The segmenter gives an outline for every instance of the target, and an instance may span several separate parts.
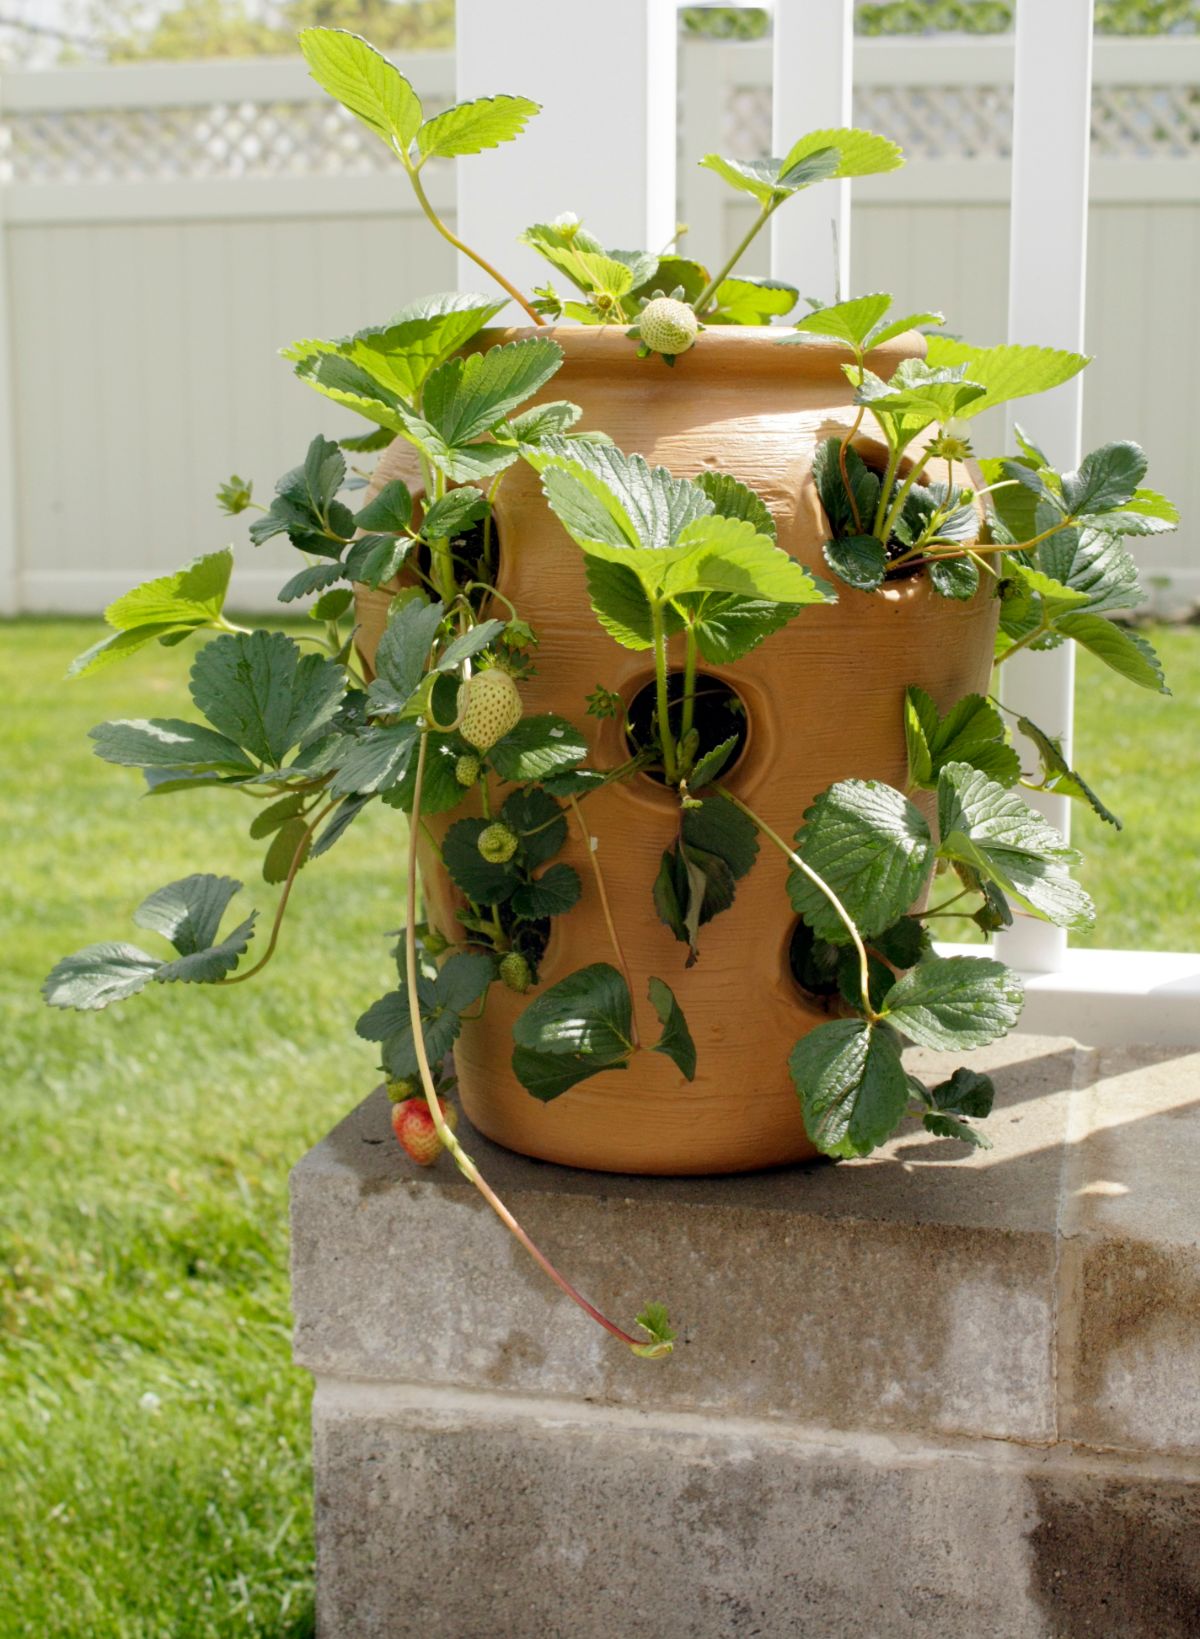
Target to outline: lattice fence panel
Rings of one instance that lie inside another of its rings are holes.
[[[15,113],[0,121],[0,181],[27,183],[95,183],[316,176],[364,176],[392,169],[393,162],[384,146],[344,111],[322,102],[229,102],[196,107]],[[912,159],[999,159],[1011,154],[1012,87],[1000,84],[980,87],[870,86],[855,91],[855,121],[893,136]],[[1094,152],[1098,157],[1150,159],[1192,157],[1200,146],[1200,88],[1193,86],[1100,86],[1095,87],[1092,124]],[[762,84],[734,84],[728,88],[722,123],[726,152],[747,156],[770,151],[770,90]]]
[[[384,145],[349,114],[326,102],[230,102],[202,106],[117,110],[71,110],[13,114],[0,123],[0,180],[23,183],[98,183],[312,176],[363,176],[389,170],[396,164]],[[446,103],[427,99],[429,113]]]
[[[854,122],[892,136],[912,159],[997,159],[1011,156],[1012,89],[1007,85],[968,87],[871,86],[855,89]],[[1192,157],[1200,146],[1200,88],[1194,86],[1106,85],[1094,87],[1092,111],[1093,152],[1097,157],[1131,159]],[[727,152],[743,157],[770,151],[771,98],[768,86],[736,85],[731,88],[724,111],[723,134]]]

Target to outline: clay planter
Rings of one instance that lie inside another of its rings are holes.
[[[827,1015],[801,993],[789,972],[788,949],[796,921],[785,892],[787,861],[765,843],[731,910],[704,926],[698,965],[685,971],[685,951],[655,915],[650,887],[677,829],[678,803],[646,776],[600,790],[583,804],[632,973],[636,1013],[643,1040],[657,1040],[658,1023],[647,998],[648,979],[658,974],[676,991],[698,1048],[698,1073],[690,1085],[661,1054],[639,1053],[628,1070],[602,1073],[546,1105],[527,1094],[511,1072],[512,1022],[529,1000],[493,986],[483,1021],[465,1024],[456,1052],[463,1108],[479,1130],[513,1150],[573,1166],[609,1171],[681,1174],[753,1170],[813,1156],[786,1063],[795,1041]],[[923,686],[943,711],[967,692],[987,690],[998,606],[985,590],[968,604],[944,600],[920,574],[867,595],[839,585],[837,605],[810,607],[731,668],[704,668],[734,688],[746,707],[749,739],[726,783],[789,839],[815,794],[849,776],[906,785],[903,701],[906,684]],[[619,329],[543,329],[565,349],[565,362],[541,397],[572,400],[583,408],[582,427],[603,430],[622,448],[689,478],[707,469],[731,472],[762,496],[775,516],[780,546],[828,579],[820,548],[828,533],[810,472],[814,448],[852,423],[842,349],[824,341],[781,347],[779,330],[711,329],[670,369],[658,358],[642,361]],[[584,699],[600,682],[630,699],[653,678],[652,657],[619,647],[599,626],[588,604],[583,557],[546,506],[536,474],[522,462],[507,472],[498,496],[499,587],[538,632],[537,673],[522,689],[528,713],[558,712],[586,731],[595,767],[614,767],[629,755],[619,726],[584,715]],[[570,914],[556,919],[540,974],[543,987],[612,954],[583,841],[573,823],[561,858],[580,872],[583,898]],[[359,645],[368,664],[386,617],[389,594],[358,588]],[[431,918],[452,934],[456,889],[428,858],[423,869]],[[910,333],[869,355],[870,368],[886,378],[903,358],[922,354],[923,339]],[[399,442],[381,457],[375,485],[410,472],[411,449]],[[484,331],[480,346],[532,333]],[[436,835],[473,806],[430,822]]]

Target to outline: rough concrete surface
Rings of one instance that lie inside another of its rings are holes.
[[[392,1140],[383,1094],[366,1100],[297,1166],[293,1181],[295,1357],[314,1372],[321,1638],[590,1639],[638,1626],[670,1639],[950,1639],[1196,1639],[1200,1634],[1200,1171],[1200,1054],[1179,1050],[1086,1051],[1059,1039],[1015,1037],[980,1055],[998,1083],[993,1150],[977,1156],[911,1128],[864,1163],[808,1165],[750,1177],[661,1180],[580,1173],[511,1156],[467,1129],[463,1141],[531,1234],[595,1302],[626,1324],[648,1298],[665,1298],[682,1336],[670,1362],[640,1363],[610,1341],[544,1279],[449,1163],[418,1173]],[[911,1054],[912,1068],[929,1081],[953,1068],[941,1055]]]
[[[629,1631],[673,1639],[1190,1639],[1200,1630],[1200,1492],[1173,1479],[998,1446],[935,1448],[865,1436],[804,1435],[744,1420],[581,1412],[569,1404],[385,1390],[372,1386],[318,1395],[316,1413],[319,1621],[323,1639],[602,1639]]]

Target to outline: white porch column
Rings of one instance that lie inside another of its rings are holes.
[[[1093,0],[1018,0],[1016,18],[1009,310],[1009,340],[1082,351],[1084,336],[1092,54]],[[1074,648],[1068,643],[1045,654],[1024,653],[1003,669],[1003,695],[1006,705],[1031,717],[1041,727],[1062,737],[1069,756],[1074,682]],[[1075,467],[1081,452],[1082,378],[1078,377],[1040,398],[1020,401],[1008,414],[1008,431],[1018,419],[1057,467]],[[1062,969],[1068,952],[1066,931],[1024,918],[996,940],[998,954],[1014,968],[1046,972]],[[1038,808],[1066,835],[1069,829],[1070,800],[1053,796],[1034,799]]]
[[[853,0],[777,0],[774,6],[772,152],[781,157],[806,131],[852,125]],[[796,312],[806,312],[804,299],[810,296],[829,303],[851,294],[849,283],[850,223],[850,182],[825,182],[788,201],[771,220],[771,275],[799,287],[801,299]]]
[[[554,277],[548,263],[515,241],[525,226],[573,210],[608,248],[658,250],[675,230],[677,8],[674,0],[605,0],[601,9],[579,3],[547,5],[544,0],[457,0],[457,98],[462,100],[501,92],[531,97],[544,109],[516,142],[458,163],[457,232],[524,290]],[[460,257],[459,282],[463,289],[485,289],[487,279],[474,264]],[[507,317],[519,323],[520,313],[511,305]]]

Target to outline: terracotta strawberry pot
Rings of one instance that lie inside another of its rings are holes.
[[[784,888],[788,864],[775,848],[763,847],[732,908],[703,927],[699,963],[685,970],[685,950],[656,916],[650,894],[663,852],[677,835],[678,805],[649,777],[597,791],[583,804],[631,969],[638,1020],[644,1040],[658,1037],[646,987],[652,974],[664,978],[679,998],[699,1050],[696,1080],[689,1085],[662,1055],[638,1054],[629,1069],[596,1075],[547,1105],[526,1092],[511,1072],[512,1022],[529,1000],[493,986],[483,1021],[465,1024],[456,1052],[463,1108],[481,1132],[516,1151],[581,1168],[679,1175],[753,1170],[814,1156],[786,1063],[797,1038],[827,1017],[790,976],[789,949],[796,922]],[[868,595],[839,585],[837,605],[810,607],[731,668],[701,668],[731,686],[746,707],[748,740],[726,783],[783,835],[791,837],[813,797],[834,781],[855,776],[906,785],[903,697],[908,684],[922,686],[944,711],[962,695],[988,686],[998,608],[985,589],[968,604],[942,599],[921,573]],[[544,329],[565,349],[565,363],[540,398],[574,400],[584,411],[580,427],[604,430],[622,448],[689,478],[707,469],[732,473],[762,496],[775,516],[780,546],[827,579],[821,548],[828,532],[810,471],[815,447],[854,420],[840,347],[819,340],[783,347],[779,330],[711,329],[670,370],[658,358],[642,361],[619,329]],[[500,588],[538,632],[537,673],[522,689],[528,712],[558,712],[587,732],[594,766],[615,767],[630,754],[617,723],[584,716],[584,698],[601,682],[631,700],[653,677],[652,657],[619,647],[600,627],[589,607],[582,556],[544,502],[536,473],[520,463],[505,476],[496,505]],[[612,955],[583,840],[573,824],[561,858],[579,871],[584,894],[572,913],[556,919],[540,973],[543,986]],[[368,665],[385,620],[390,594],[358,588],[359,647]],[[428,853],[423,868],[432,920],[452,933],[457,891]],[[886,378],[903,358],[922,355],[923,340],[910,333],[869,354],[869,367]],[[399,442],[381,457],[375,485],[410,474],[410,447]],[[484,331],[479,346],[532,333]],[[430,823],[437,835],[465,811]]]

